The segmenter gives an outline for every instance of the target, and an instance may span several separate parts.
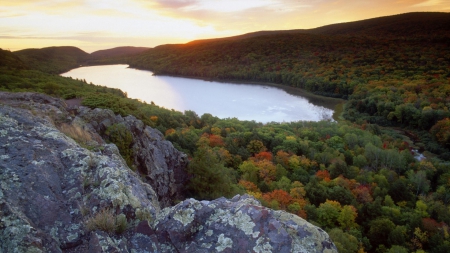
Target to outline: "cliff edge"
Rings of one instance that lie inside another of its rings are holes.
[[[186,170],[187,156],[178,151],[157,131],[147,126],[132,116],[122,117],[104,109],[70,108],[61,100],[37,93],[0,93],[0,252],[337,252],[327,233],[296,216],[282,211],[275,211],[261,206],[259,202],[248,195],[236,196],[230,200],[223,198],[210,201],[185,200],[172,207],[173,201],[185,198],[182,194],[187,178]],[[123,141],[127,145],[129,153],[121,155],[117,146],[108,142],[114,139]]]

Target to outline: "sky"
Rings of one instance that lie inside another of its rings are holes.
[[[135,46],[152,47],[163,44],[184,43],[198,39],[225,37],[263,30],[279,30],[315,28],[325,25],[418,11],[450,12],[450,0],[0,0],[0,48],[13,51],[29,48],[40,48],[52,46],[76,46],[89,53],[97,50],[123,46]]]

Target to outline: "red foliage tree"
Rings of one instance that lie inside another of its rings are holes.
[[[422,221],[423,227],[425,231],[434,232],[435,232],[440,228],[442,227],[442,224],[439,223],[435,220],[431,218],[423,218]]]
[[[366,203],[371,202],[373,201],[373,197],[372,197],[370,188],[369,186],[361,185],[356,188],[352,190],[352,192],[356,198],[358,202],[362,203]]]
[[[224,142],[221,136],[212,134],[210,135],[209,136],[209,145],[212,147],[222,147],[224,146]]]
[[[254,158],[253,156],[252,160],[257,161],[265,160],[270,161],[272,161],[273,156],[272,153],[265,151],[261,151],[263,152],[260,152],[254,155]]]
[[[330,180],[330,173],[326,170],[321,170],[317,171],[315,175],[316,175],[316,177],[322,180],[329,182]]]

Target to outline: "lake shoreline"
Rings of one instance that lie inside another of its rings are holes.
[[[153,73],[153,75],[157,76],[178,77],[192,79],[201,80],[209,82],[229,83],[240,84],[256,85],[261,86],[268,86],[277,88],[281,89],[285,91],[289,94],[299,96],[305,98],[312,103],[316,104],[335,111],[339,110],[338,107],[343,105],[347,100],[340,98],[335,98],[318,95],[297,87],[287,86],[287,85],[265,82],[252,81],[244,80],[222,79],[202,78],[184,75],[155,74],[152,70],[141,68],[133,67],[128,64],[123,65],[128,65],[128,69],[129,68],[140,70],[149,71]],[[338,118],[341,115],[337,115]],[[335,116],[333,114],[333,119]]]
[[[265,113],[270,112],[276,117],[273,120],[282,122],[304,120],[308,121],[327,120],[332,119],[336,121],[342,120],[341,116],[342,112],[342,106],[345,102],[345,99],[326,97],[317,95],[299,88],[285,85],[265,82],[259,82],[240,80],[214,80],[207,78],[200,78],[178,75],[162,75],[154,74],[151,70],[136,68],[127,64],[108,64],[104,65],[85,65],[80,68],[93,67],[110,67],[117,66],[121,69],[128,69],[142,72],[148,74],[141,74],[148,76],[142,80],[150,80],[149,77],[153,76],[158,79],[164,80],[166,78],[180,78],[186,80],[183,86],[178,86],[176,90],[182,94],[188,94],[193,91],[198,91],[190,95],[195,97],[201,94],[202,98],[199,102],[194,102],[194,104],[188,100],[176,98],[176,94],[169,91],[175,87],[176,83],[172,83],[169,89],[166,89],[165,84],[167,81],[160,83],[156,82],[154,87],[155,91],[162,92],[169,92],[169,100],[160,101],[162,96],[152,98],[153,91],[147,94],[135,86],[136,81],[129,77],[125,80],[120,80],[121,77],[115,75],[120,71],[114,70],[114,74],[106,72],[101,72],[105,70],[96,70],[98,76],[103,78],[114,80],[112,86],[106,85],[107,87],[117,88],[127,92],[131,98],[140,99],[144,101],[152,101],[161,106],[175,109],[179,111],[188,110],[193,110],[200,114],[205,113],[210,113],[219,117],[234,117],[229,114],[234,111],[238,112],[235,117],[243,117],[242,120],[249,120],[249,115],[259,115],[254,120],[261,122],[270,122],[272,119]],[[222,84],[244,85],[242,89],[230,93],[229,88],[223,89]],[[88,76],[75,76],[74,77],[85,79],[94,83],[105,85],[105,81],[97,79],[89,79]],[[222,90],[217,93],[206,95],[213,87],[221,87]],[[210,111],[205,111],[203,104],[200,110],[196,104],[207,103]],[[258,114],[253,114],[248,112],[256,108]],[[189,102],[191,106],[179,109],[180,105],[186,106]],[[124,90],[119,83],[128,84]],[[262,95],[263,100],[257,99],[256,94]],[[317,111],[310,106],[323,108]],[[174,105],[166,104],[167,101],[171,102],[173,99]],[[246,101],[241,108],[237,107],[244,101]],[[198,90],[199,85],[206,89]],[[64,75],[74,70],[74,69],[60,75]],[[280,97],[279,92],[286,94]],[[193,86],[186,86],[186,84],[192,84]],[[310,105],[303,105],[300,103],[306,103]],[[216,98],[217,94],[223,94]],[[319,119],[314,115],[319,115]],[[256,87],[257,92],[253,91]]]
[[[292,95],[297,95],[303,97],[307,99],[313,103],[318,104],[332,110],[335,110],[336,106],[345,103],[347,100],[340,98],[336,98],[319,95],[313,93],[305,90],[301,88],[280,84],[267,82],[253,81],[244,80],[224,79],[201,78],[192,76],[184,75],[180,75],[156,74],[151,70],[143,68],[134,67],[127,63],[116,63],[112,64],[103,64],[99,65],[95,64],[89,64],[80,67],[96,66],[117,65],[127,65],[127,68],[152,72],[154,76],[159,76],[178,77],[192,79],[201,80],[209,82],[229,83],[240,84],[245,84],[263,86],[268,86],[282,89]]]

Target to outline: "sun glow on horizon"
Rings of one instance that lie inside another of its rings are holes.
[[[198,39],[232,36],[262,30],[308,29],[325,25],[416,11],[450,11],[450,3],[442,0],[406,0],[393,2],[386,0],[363,2],[355,0],[346,1],[336,0],[313,1],[299,0],[218,0],[214,1],[200,0],[118,0],[114,1],[102,0],[87,0],[83,1],[61,0],[20,0],[10,1],[0,0],[0,48],[14,51],[26,48],[36,48],[67,45],[76,46],[88,52],[119,46],[138,46],[153,47],[161,44],[182,43]]]

